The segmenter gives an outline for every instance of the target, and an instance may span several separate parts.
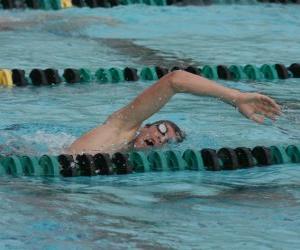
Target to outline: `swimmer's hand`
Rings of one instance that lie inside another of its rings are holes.
[[[274,119],[275,121],[277,116],[281,115],[281,109],[279,105],[271,98],[267,96],[257,93],[240,93],[234,102],[235,105],[238,109],[240,113],[241,113],[248,118],[258,123],[262,123],[264,122],[264,118],[266,117],[274,121]]]

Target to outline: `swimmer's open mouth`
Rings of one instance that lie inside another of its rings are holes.
[[[154,144],[153,140],[149,140],[147,139],[143,141],[145,142],[147,146],[154,146]]]

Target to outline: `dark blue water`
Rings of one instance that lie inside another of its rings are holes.
[[[300,200],[300,166],[296,164],[219,173],[201,172],[137,174],[129,176],[58,179],[14,178],[0,177],[0,230],[0,248],[7,249],[114,249],[194,249],[297,249],[300,242],[299,204]],[[100,67],[156,65],[195,64],[199,65],[208,64],[284,63],[288,65],[299,60],[300,42],[298,13],[300,9],[297,5],[218,5],[206,7],[173,7],[123,6],[111,9],[70,9],[57,12],[29,11],[0,12],[0,68],[23,68],[28,71],[35,67],[54,67],[62,70],[68,67],[87,67],[95,70]],[[126,104],[152,82],[144,82],[100,85],[95,83],[71,85],[64,84],[55,87],[0,89],[0,148],[2,153],[12,153],[38,155],[58,153],[82,133],[104,121],[112,112]],[[299,144],[299,91],[299,80],[292,79],[284,81],[252,82],[219,82],[244,91],[258,91],[272,96],[283,106],[284,114],[277,122],[259,125],[245,119],[234,109],[218,100],[181,94],[174,97],[169,104],[149,120],[168,119],[173,120],[187,132],[187,139],[183,144],[166,146],[181,149],[191,147],[199,149],[204,147],[243,146],[286,144]]]

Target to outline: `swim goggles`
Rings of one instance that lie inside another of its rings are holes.
[[[157,124],[156,126],[158,130],[162,135],[166,135],[166,134],[168,131],[168,129],[165,123],[159,123],[161,124]]]

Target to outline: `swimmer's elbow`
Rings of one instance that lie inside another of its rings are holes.
[[[166,75],[168,81],[172,89],[175,93],[180,93],[185,92],[184,84],[187,78],[188,72],[181,70],[176,70],[171,72]]]

